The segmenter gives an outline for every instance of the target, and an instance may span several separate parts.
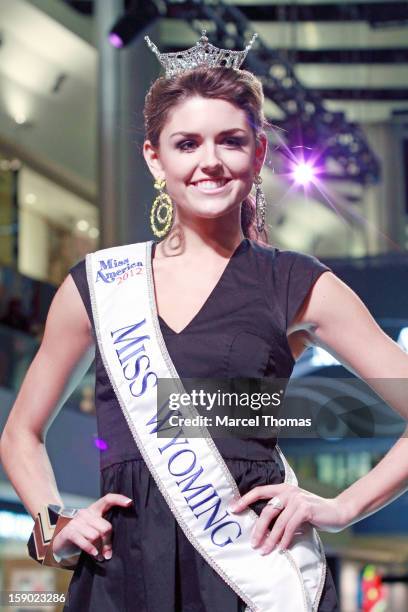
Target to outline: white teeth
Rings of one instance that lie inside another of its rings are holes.
[[[204,180],[206,181],[201,181],[195,184],[195,186],[198,186],[204,189],[214,189],[219,188],[225,185],[227,181],[225,180],[227,179],[221,179],[217,181]]]

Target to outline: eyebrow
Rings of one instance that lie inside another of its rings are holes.
[[[184,137],[196,137],[201,135],[199,134],[190,132],[186,132],[180,131],[181,132],[177,132],[170,135],[170,138],[173,138],[174,136],[178,136],[180,135]],[[244,132],[242,133],[247,134],[247,131],[241,128],[230,128],[232,129],[225,130],[220,132],[219,135],[223,135],[233,133],[240,132]]]

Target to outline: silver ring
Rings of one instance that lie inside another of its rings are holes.
[[[269,504],[272,508],[281,510],[285,507],[279,497],[274,497],[268,501],[267,504],[268,506]]]

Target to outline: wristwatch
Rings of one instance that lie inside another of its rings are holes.
[[[74,569],[79,556],[82,550],[78,547],[76,552],[68,557],[61,557],[53,553],[52,548],[53,539],[67,524],[75,515],[79,509],[66,507],[53,504],[43,505],[36,518],[32,532],[27,543],[28,552],[31,557],[38,562],[43,565],[58,567],[66,569]],[[60,562],[67,563],[71,565],[64,565]]]

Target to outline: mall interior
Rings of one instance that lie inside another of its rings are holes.
[[[155,190],[141,150],[144,138],[142,111],[146,90],[159,74],[158,62],[142,38],[148,34],[162,52],[181,51],[195,44],[204,28],[211,42],[222,48],[241,49],[254,31],[259,38],[245,61],[248,69],[263,77],[266,118],[277,128],[269,133],[269,156],[261,175],[267,202],[266,221],[270,245],[314,255],[359,295],[381,328],[408,353],[408,5],[406,1],[348,0],[192,0],[0,0],[0,432],[5,424],[26,373],[40,345],[51,300],[72,266],[99,248],[154,239],[148,220]],[[408,610],[408,493],[404,493],[387,506],[338,533],[320,532],[343,612],[403,612]],[[342,428],[341,418],[324,424],[318,436],[308,439],[281,438],[280,445],[304,489],[331,498],[375,467],[403,431],[389,414],[370,435]],[[50,425],[45,443],[64,505],[84,508],[99,497],[99,461],[105,447],[98,434],[94,397],[94,368],[93,364]],[[72,572],[40,565],[27,555],[27,541],[34,523],[0,465],[0,590],[66,590]],[[296,362],[292,378],[305,397],[319,389],[319,398],[328,401],[329,389],[359,399],[353,374],[330,351],[311,345]],[[390,410],[376,397],[380,412]]]

